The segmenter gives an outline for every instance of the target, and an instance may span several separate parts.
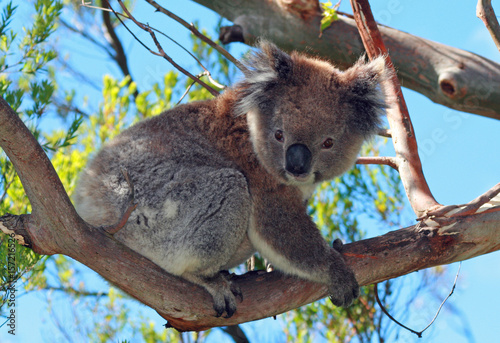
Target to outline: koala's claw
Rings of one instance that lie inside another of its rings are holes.
[[[231,291],[236,298],[241,302],[243,301],[243,294],[239,286],[238,286],[233,283],[231,283]]]

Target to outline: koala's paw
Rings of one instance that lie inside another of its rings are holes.
[[[208,277],[190,273],[184,273],[183,278],[201,286],[212,296],[213,302],[213,307],[216,313],[216,317],[221,317],[225,313],[224,318],[230,318],[236,311],[237,306],[236,303],[236,298],[242,301],[243,297],[241,290],[236,284],[231,282],[233,275],[228,273],[227,271],[218,271],[215,275]]]
[[[237,306],[236,303],[236,298],[241,301],[243,301],[243,296],[240,288],[236,284],[231,282],[231,279],[233,275],[223,271],[219,273],[220,278],[216,281],[217,283],[217,287],[212,294],[213,299],[214,303],[214,309],[216,312],[216,317],[221,317],[225,311],[226,315],[223,318],[230,318],[236,311]]]
[[[359,295],[359,285],[355,278],[353,271],[345,265],[344,261],[339,256],[337,261],[332,265],[330,273],[331,283],[329,286],[329,295],[330,299],[335,306],[349,307],[353,302]]]

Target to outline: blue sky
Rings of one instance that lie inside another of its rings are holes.
[[[419,94],[408,90],[403,90],[415,128],[426,178],[436,199],[443,204],[458,204],[470,201],[500,181],[500,150],[497,145],[500,131],[500,121],[469,114],[464,114],[433,103]],[[413,335],[401,331],[399,337],[392,337],[393,342],[493,342],[500,336],[498,307],[500,302],[497,289],[500,282],[500,253],[496,252],[464,262],[455,292],[430,330],[420,340]],[[471,1],[413,2],[391,0],[384,2],[372,1],[372,8],[375,18],[384,24],[421,37],[473,52],[500,63],[500,55],[483,24],[475,15],[476,3]],[[51,321],[47,318],[40,295],[31,294],[18,299],[21,314],[18,331],[21,335],[12,340],[5,332],[4,328],[0,329],[0,342],[37,342],[50,341]],[[134,42],[125,43],[125,48],[131,57],[130,63],[134,77],[140,88],[145,90],[152,81],[161,80],[162,75],[171,68],[165,61],[150,54]],[[182,0],[163,4],[190,23],[198,20],[199,26],[209,29],[214,27],[218,17],[202,7],[190,1]],[[155,14],[149,5],[138,0],[136,16],[179,39],[181,43],[186,42],[188,35],[183,28],[160,14]],[[109,73],[109,68],[118,75],[116,67],[109,63],[100,64],[103,58],[88,51],[84,45],[72,46],[79,53],[78,62],[88,66],[88,73],[99,81],[104,73]],[[423,328],[432,317],[434,302],[426,307],[426,297],[418,297],[412,307],[413,312],[406,323],[416,329]],[[243,326],[250,336],[254,333],[264,341],[273,341],[280,338],[275,332],[281,330],[281,325],[271,319]],[[463,335],[464,324],[448,312],[451,307],[461,312],[468,323],[472,335],[468,338]],[[349,2],[343,1],[340,11],[351,12]],[[176,50],[171,50],[173,56],[183,61],[187,58]],[[150,317],[160,325],[164,322],[152,311]],[[91,98],[101,96],[89,88],[85,93]],[[245,51],[247,47],[237,44],[236,52]],[[451,276],[456,271],[457,266],[449,266]],[[410,289],[413,284],[409,281],[404,284]],[[414,223],[409,222],[400,224],[405,227]],[[148,35],[140,34],[146,42]],[[89,107],[98,106],[89,101]],[[387,155],[392,150],[389,145]],[[75,81],[67,80],[68,85]]]

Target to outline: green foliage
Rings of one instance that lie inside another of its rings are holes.
[[[224,57],[215,51],[215,49],[205,42],[201,40],[192,34],[190,36],[193,47],[191,51],[202,63],[207,70],[209,70],[213,78],[217,80],[217,83],[224,85],[230,85],[237,70],[235,66]],[[201,100],[211,98],[211,94],[205,89],[197,84],[193,87],[195,91],[189,93],[189,101]],[[202,80],[216,90],[220,91],[222,90],[211,84],[210,80],[206,77],[202,77]],[[208,34],[206,30],[201,30],[202,34],[211,39],[210,35]],[[186,87],[192,83],[192,81],[188,79],[186,82]],[[194,26],[198,26],[196,22]]]
[[[337,11],[340,5],[340,1],[336,4],[334,5],[331,1],[327,1],[327,2],[320,3],[323,12],[320,27],[320,38],[323,32],[323,31],[327,29],[334,21],[338,20],[338,16]]]
[[[174,105],[173,101],[174,94],[177,95],[175,89],[179,81],[179,73],[172,71],[170,71],[163,76],[163,84],[161,85],[157,82],[152,85],[152,90],[140,93],[134,101],[138,111],[141,115],[138,119],[148,118],[148,117],[159,114],[164,111],[173,107]]]

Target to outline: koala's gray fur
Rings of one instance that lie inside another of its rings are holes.
[[[105,145],[82,174],[74,199],[79,214],[89,223],[98,226],[116,224],[127,206],[130,190],[121,170],[126,170],[135,189],[135,201],[139,204],[125,226],[114,237],[169,272],[202,286],[212,295],[217,315],[231,316],[236,310],[235,295],[240,296],[238,288],[232,286],[224,270],[237,266],[257,251],[281,271],[327,285],[333,302],[338,305],[348,305],[359,293],[357,282],[338,251],[327,244],[307,213],[305,202],[318,183],[338,176],[352,166],[363,141],[377,130],[384,105],[384,96],[380,86],[387,76],[383,57],[367,64],[360,62],[343,73],[327,62],[294,53],[288,55],[267,42],[261,42],[260,49],[246,60],[247,70],[244,80],[215,99],[182,105],[133,126]]]

